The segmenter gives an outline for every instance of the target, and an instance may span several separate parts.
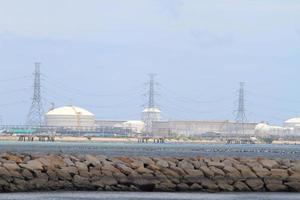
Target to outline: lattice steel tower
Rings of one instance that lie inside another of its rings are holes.
[[[155,107],[155,103],[154,99],[155,91],[154,93],[155,82],[154,77],[157,75],[155,74],[149,74],[150,79],[149,84],[148,99],[149,97],[148,102],[148,108],[153,108]]]
[[[239,133],[244,134],[245,132],[246,113],[245,104],[245,95],[244,88],[245,84],[244,82],[240,82],[238,105],[237,113],[236,118],[236,129],[237,133]]]
[[[44,120],[44,113],[42,101],[41,92],[41,82],[40,63],[35,63],[34,82],[34,87],[33,85],[34,90],[32,99],[32,103],[28,114],[26,124],[28,125],[39,126],[43,125]]]
[[[152,125],[154,121],[159,121],[161,118],[161,112],[159,108],[157,106],[154,98],[156,93],[155,92],[155,85],[156,83],[154,79],[156,75],[157,74],[149,74],[150,79],[148,83],[149,87],[148,96],[148,102],[146,107],[143,111],[142,116],[142,120],[143,120],[145,124],[145,128],[144,132],[148,134],[153,134],[153,127]]]

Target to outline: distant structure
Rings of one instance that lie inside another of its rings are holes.
[[[156,83],[154,77],[155,79],[156,74],[149,74],[150,80],[148,83],[149,88],[148,93],[148,103],[147,107],[143,110],[142,115],[142,121],[145,123],[145,127],[144,132],[147,134],[153,134],[153,131],[152,126],[153,122],[162,120],[161,119],[161,112],[159,108],[157,106],[155,102],[155,85]]]
[[[43,125],[44,120],[44,112],[42,103],[41,90],[41,82],[40,75],[41,77],[40,68],[40,63],[35,63],[34,82],[34,87],[33,85],[34,90],[32,99],[32,103],[27,117],[26,125],[39,126]]]
[[[236,118],[235,120],[237,124],[236,127],[236,133],[239,134],[244,134],[245,132],[245,128],[244,126],[246,122],[246,117],[245,100],[244,87],[245,83],[244,82],[240,82],[239,94],[238,101],[238,106]]]
[[[94,127],[95,125],[95,115],[92,113],[82,108],[75,106],[71,105],[69,106],[65,106],[57,108],[52,109],[48,112],[45,115],[45,121],[47,126],[55,126],[66,127],[74,129],[77,129],[83,127]]]
[[[258,136],[264,137],[265,136],[278,136],[283,137],[289,135],[289,136],[294,135],[294,136],[297,135],[297,132],[295,128],[294,127],[284,126],[279,126],[269,125],[269,124],[265,122],[260,122],[262,123],[258,123],[255,128],[255,135]]]
[[[230,121],[226,120],[226,121],[194,120],[169,120],[165,121],[161,120],[162,121],[157,121],[153,122],[152,127],[152,131],[156,134],[160,136],[176,135],[193,136],[212,137],[216,136],[221,137],[235,137],[231,135],[236,135],[235,129],[238,124],[234,121]],[[254,122],[245,122],[244,125],[244,135],[240,135],[246,137],[250,135],[255,135],[255,128],[258,123]]]

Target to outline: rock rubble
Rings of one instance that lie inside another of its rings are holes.
[[[180,191],[203,192],[219,192],[248,191],[258,192],[265,191],[276,192],[287,191],[300,192],[300,160],[279,159],[273,160],[263,158],[216,157],[210,158],[206,157],[180,158],[169,157],[165,158],[153,157],[114,157],[110,158],[102,155],[80,155],[50,154],[48,155],[4,153],[0,155],[0,192],[9,192],[44,191],[62,190],[67,191],[73,190],[112,191]]]

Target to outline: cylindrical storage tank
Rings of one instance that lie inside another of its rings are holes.
[[[127,121],[122,124],[122,127],[125,128],[131,129],[133,131],[137,133],[142,133],[142,131],[143,131],[145,127],[145,123],[143,121],[135,120],[130,120],[132,121]]]
[[[86,126],[90,127],[95,125],[95,115],[88,111],[82,108],[74,106],[66,106],[57,108],[54,109],[49,111],[45,116],[46,124],[47,126],[64,127],[81,127]]]
[[[255,128],[255,134],[258,135],[266,135],[270,134],[271,126],[267,125],[269,124],[262,123],[260,123],[256,125]]]

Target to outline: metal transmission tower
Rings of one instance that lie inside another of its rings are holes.
[[[144,130],[146,134],[153,134],[153,127],[152,125],[154,121],[160,121],[161,117],[161,112],[159,108],[157,106],[155,102],[155,85],[156,83],[154,77],[155,79],[156,74],[149,74],[150,79],[148,83],[149,87],[148,96],[148,103],[146,107],[143,111],[142,116],[142,120],[144,121],[145,125],[145,130]]]
[[[153,108],[155,107],[155,103],[154,98],[155,93],[154,91],[155,83],[154,76],[155,78],[156,74],[149,74],[150,79],[149,84],[149,90],[148,94],[149,92],[148,96],[149,100],[148,98],[148,108]]]
[[[244,126],[246,121],[246,117],[245,100],[245,95],[244,88],[245,84],[244,82],[240,82],[239,94],[238,105],[237,113],[236,118],[236,131],[239,135],[239,133],[244,134],[245,132],[245,128]]]
[[[28,125],[39,126],[43,125],[44,112],[42,103],[41,90],[41,82],[40,75],[41,77],[40,68],[40,63],[35,63],[34,82],[34,87],[33,85],[34,91],[32,99],[32,102],[27,118],[26,124]]]

